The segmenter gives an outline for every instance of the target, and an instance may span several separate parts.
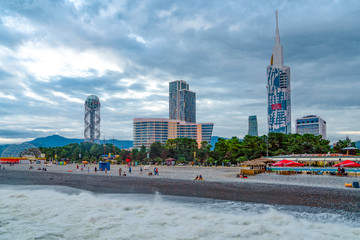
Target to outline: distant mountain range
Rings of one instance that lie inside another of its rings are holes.
[[[83,139],[67,138],[57,135],[54,135],[45,137],[39,138],[37,138],[33,140],[28,142],[32,144],[37,147],[60,147],[73,143],[77,143],[79,144],[85,140]],[[108,139],[110,140],[105,140],[105,144],[106,143],[115,143],[113,144],[121,149],[128,149],[132,147],[133,147],[133,141],[131,140],[124,140]],[[104,142],[102,139],[101,143],[103,143]]]
[[[37,147],[60,147],[73,143],[77,143],[79,144],[85,140],[81,139],[71,138],[67,138],[57,135],[53,135],[51,136],[43,137],[34,139],[34,140],[27,142],[28,143],[32,144]],[[115,146],[119,147],[121,149],[128,149],[132,147],[133,147],[133,141],[131,140],[116,140],[115,138],[114,142]],[[11,144],[6,144],[4,145],[0,145],[0,156],[3,151]],[[113,144],[113,142],[112,138],[111,140],[107,140],[104,142],[109,143]],[[103,141],[100,142],[103,143]]]
[[[73,143],[77,143],[79,144],[85,140],[81,139],[71,138],[67,138],[57,135],[53,135],[51,136],[43,137],[34,139],[34,140],[27,142],[32,144],[37,147],[60,147]],[[133,141],[131,140],[116,140],[115,138],[114,142],[115,146],[119,147],[121,149],[128,149],[132,147],[133,147]],[[220,137],[216,136],[212,136],[210,144],[212,145],[212,149],[214,148],[215,144],[218,140]],[[0,156],[3,151],[3,150],[7,148],[10,144],[6,144],[4,145],[0,145]],[[112,144],[114,140],[110,139],[104,142]],[[100,142],[103,143],[103,141]]]

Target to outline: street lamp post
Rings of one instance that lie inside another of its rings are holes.
[[[268,153],[268,136],[266,136],[266,139],[267,143],[266,141],[267,149],[267,158],[269,156]]]

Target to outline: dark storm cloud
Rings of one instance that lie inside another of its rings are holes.
[[[360,4],[356,1],[206,1],[52,1],[6,1],[1,3],[0,18],[0,98],[3,103],[0,110],[4,117],[0,121],[9,128],[9,133],[0,133],[0,137],[20,136],[15,133],[20,127],[31,137],[55,132],[70,137],[81,137],[83,130],[83,103],[89,94],[98,95],[102,104],[102,134],[109,136],[113,133],[122,133],[117,138],[132,139],[132,118],[137,117],[168,117],[168,82],[178,79],[186,80],[197,95],[197,120],[204,122],[214,121],[214,135],[230,137],[234,134],[241,137],[247,133],[247,116],[258,115],[260,135],[266,133],[266,67],[269,63],[274,43],[275,21],[274,10],[279,9],[279,24],[285,64],[291,67],[292,89],[292,113],[293,119],[309,114],[320,114],[328,123],[328,131],[333,140],[346,135],[337,132],[360,131],[356,120],[358,115],[360,63],[360,31],[359,26]],[[348,121],[337,121],[337,116],[345,111]],[[20,119],[16,125],[11,119]]]
[[[5,138],[27,138],[28,133],[26,133],[22,131],[15,131],[3,129],[0,129],[0,135]]]

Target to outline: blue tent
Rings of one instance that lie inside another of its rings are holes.
[[[99,162],[99,170],[101,171],[110,170],[110,162]]]

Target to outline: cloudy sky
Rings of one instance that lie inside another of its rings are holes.
[[[96,94],[101,100],[101,138],[132,139],[132,120],[138,117],[168,117],[168,82],[179,79],[188,81],[191,90],[197,93],[197,122],[215,122],[213,135],[225,137],[237,136],[241,138],[247,133],[248,115],[258,115],[259,134],[267,134],[266,68],[270,60],[274,43],[275,25],[275,10],[279,10],[279,23],[281,42],[284,48],[284,64],[291,67],[292,109],[292,128],[295,133],[295,119],[310,114],[317,114],[327,121],[328,138],[333,141],[345,138],[348,134],[352,140],[360,140],[360,2],[356,0],[342,1],[245,1],[238,0],[168,1],[146,0],[142,1],[68,0],[51,1],[47,0],[13,0],[0,2],[0,143],[18,142],[55,134],[82,139],[84,126],[84,101],[89,94]]]

